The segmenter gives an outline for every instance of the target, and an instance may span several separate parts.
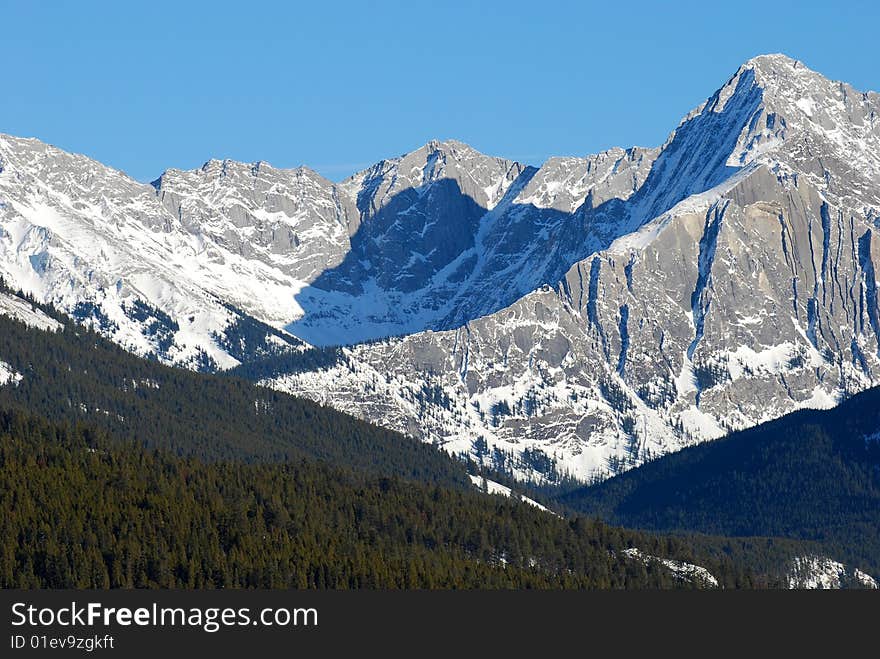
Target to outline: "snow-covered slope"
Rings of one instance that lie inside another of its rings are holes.
[[[746,63],[721,89],[685,118],[660,151],[650,157],[646,176],[634,179],[636,191],[598,203],[599,215],[583,215],[601,248],[571,266],[555,284],[543,286],[497,312],[473,319],[454,330],[423,333],[345,349],[346,360],[319,372],[277,377],[269,384],[316,399],[474,457],[520,477],[554,478],[564,471],[581,478],[602,477],[667,452],[806,407],[828,407],[849,394],[880,382],[880,312],[877,302],[875,221],[880,217],[880,97],[830,81],[783,56],[764,56]]]
[[[25,300],[0,290],[0,315],[5,315],[34,328],[46,331],[59,331],[63,326],[56,320],[50,317],[34,306]]]
[[[248,349],[257,354],[297,341],[277,330],[259,327],[239,309],[246,306],[263,321],[278,324],[296,314],[292,293],[304,284],[269,261],[247,257],[237,246],[184,221],[165,207],[155,189],[82,156],[69,154],[35,140],[0,135],[0,273],[7,282],[100,328],[106,334],[137,354],[155,354],[165,361],[199,367],[237,365],[243,334],[252,341]],[[232,227],[235,218],[225,218],[224,222]]]
[[[434,141],[409,154],[381,162],[337,186],[305,168],[282,170],[267,164],[211,160],[195,171],[168,170],[151,185],[141,184],[101,164],[30,139],[0,136],[0,271],[12,284],[97,326],[131,350],[183,365],[230,367],[242,357],[224,345],[226,329],[254,319],[318,345],[341,344],[454,326],[504,307],[542,284],[556,281],[573,262],[619,235],[608,221],[606,203],[626,198],[642,183],[656,150],[618,149],[584,159],[552,159],[539,169],[484,155],[457,141]],[[588,222],[581,216],[595,205],[597,221]]]
[[[8,364],[0,360],[0,386],[9,384],[16,385],[23,377],[18,373]]]
[[[63,326],[58,321],[50,317],[24,299],[0,290],[0,315],[4,315],[29,326],[40,330],[54,332],[61,330]],[[12,366],[2,360],[2,355],[0,355],[0,385],[16,385],[23,379],[22,375],[14,370]]]
[[[208,245],[214,245],[240,257],[242,263],[258,263],[281,274],[271,297],[258,294],[248,298],[237,286],[235,280],[247,278],[248,272],[233,272],[232,287],[220,292],[223,299],[236,300],[242,308],[260,319],[277,324],[289,322],[299,311],[292,299],[299,285],[312,281],[328,268],[338,265],[349,250],[348,217],[353,212],[339,197],[336,186],[316,173],[304,167],[291,170],[277,169],[266,163],[245,164],[233,161],[210,160],[201,169],[190,171],[168,170],[153,184],[162,203],[174,217],[178,218],[183,229]],[[226,263],[235,271],[239,266],[230,260]],[[253,272],[257,281],[261,273]]]
[[[384,161],[340,184],[339,196],[357,209],[356,221],[351,224],[351,250],[340,265],[329,269],[296,296],[305,314],[288,328],[295,334],[316,345],[344,344],[431,329],[449,329],[498,310],[541,285],[557,281],[571,264],[609,242],[623,230],[613,206],[633,193],[643,182],[657,150],[617,149],[584,159],[552,158],[539,169],[480,154],[461,142],[433,142],[403,157]]]
[[[793,560],[787,576],[789,589],[814,589],[823,590],[848,588],[865,589],[878,590],[878,582],[871,576],[856,568],[851,568],[842,563],[823,556],[811,555],[797,557]],[[646,563],[652,561],[658,562],[668,569],[678,578],[711,587],[718,587],[718,581],[706,568],[685,562],[649,556],[635,547],[622,552],[633,559]]]
[[[695,582],[704,586],[717,588],[719,584],[717,578],[713,575],[704,567],[681,561],[661,558],[646,554],[637,548],[631,548],[622,553],[633,559],[646,563],[654,561],[658,562],[668,569],[678,578],[690,582]]]
[[[514,498],[527,504],[546,512],[551,512],[543,505],[532,499],[514,492],[511,488],[478,475],[470,475],[469,477],[473,485],[479,490],[487,494],[498,495],[510,498]]]

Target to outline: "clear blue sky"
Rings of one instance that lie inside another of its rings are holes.
[[[766,52],[785,52],[830,77],[847,80],[860,89],[880,90],[878,35],[880,12],[873,2],[702,1],[698,2],[569,2],[550,0],[395,2],[184,2],[41,2],[0,0],[0,53],[3,57],[0,132],[36,137],[120,168],[139,180],[152,180],[168,167],[193,168],[212,157],[267,161],[277,166],[308,165],[336,180],[376,160],[409,151],[434,138],[459,138],[482,151],[538,164],[549,155],[585,155],[613,146],[658,145],[686,112],[713,92],[749,57]]]

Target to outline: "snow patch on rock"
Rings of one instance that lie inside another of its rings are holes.
[[[873,577],[858,569],[850,569],[842,563],[823,556],[810,555],[794,558],[788,577],[789,588],[794,589],[839,589],[847,587],[858,587],[872,589],[878,589],[878,583]]]
[[[676,577],[689,582],[695,582],[717,588],[719,585],[717,578],[713,575],[704,567],[685,562],[661,558],[646,554],[637,548],[631,548],[623,551],[625,555],[631,558],[645,563],[652,562],[658,562],[670,570]]]
[[[17,385],[23,378],[23,376],[15,371],[10,365],[0,360],[0,385]]]

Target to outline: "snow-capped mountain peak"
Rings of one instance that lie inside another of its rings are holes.
[[[812,184],[825,194],[850,204],[859,204],[863,212],[875,212],[880,205],[880,192],[873,183],[880,174],[880,95],[873,92],[861,92],[846,83],[828,79],[796,60],[781,54],[759,56],[746,62],[723,90],[750,78],[750,85],[760,90],[761,103],[741,133],[737,146],[728,161],[731,165],[742,166],[755,161],[768,164],[782,174],[795,171],[810,178]]]
[[[611,474],[654,456],[804,407],[829,407],[848,394],[880,382],[880,313],[876,302],[878,245],[873,236],[880,188],[877,96],[829,80],[788,57],[772,55],[747,61],[721,88],[681,121],[660,150],[614,150],[585,159],[552,159],[512,187],[514,194],[481,220],[475,271],[493,274],[482,281],[469,273],[434,330],[346,350],[346,364],[316,373],[277,378],[272,385],[322,400],[432,441],[519,477],[556,478],[563,471],[581,478]],[[511,283],[525,280],[534,290],[507,303]],[[517,223],[541,230],[516,239]],[[567,266],[556,280],[543,263]],[[473,300],[499,302],[495,312]]]

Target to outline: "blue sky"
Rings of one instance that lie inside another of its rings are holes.
[[[860,89],[880,90],[877,39],[880,12],[872,2],[819,3],[775,1],[687,2],[569,2],[550,0],[407,2],[147,2],[39,2],[0,0],[0,52],[3,58],[0,132],[37,137],[67,150],[84,153],[147,182],[169,167],[194,168],[211,157],[266,161],[285,168],[305,164],[337,180],[376,160],[409,151],[434,138],[457,138],[484,152],[538,164],[550,155],[586,155],[612,146],[659,145],[681,117],[721,85],[745,59],[766,52],[785,52],[830,77],[846,80]]]

